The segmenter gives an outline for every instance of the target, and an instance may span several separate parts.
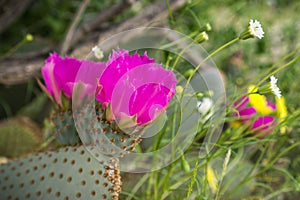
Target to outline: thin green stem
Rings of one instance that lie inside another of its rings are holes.
[[[149,174],[145,174],[142,178],[139,179],[138,183],[136,183],[136,184],[130,192],[130,196],[127,197],[126,200],[131,200],[134,196],[138,190],[139,190],[149,177]]]
[[[295,55],[300,49],[300,47],[297,48],[288,54],[283,56],[284,57],[282,57],[277,61],[269,67],[269,69],[264,72],[264,73],[257,77],[257,79],[253,82],[258,82],[262,77],[266,77],[267,76],[283,62],[288,59]],[[260,85],[256,84],[254,85],[258,85],[258,86]]]
[[[187,89],[188,85],[189,84],[191,80],[194,75],[205,62],[213,56],[224,49],[233,44],[239,41],[239,38],[236,38],[232,40],[223,45],[211,53],[197,65],[197,66],[189,77],[186,83],[186,86],[184,88],[182,93],[183,94],[184,94],[186,89]],[[181,103],[183,99],[183,95],[181,96]]]
[[[255,166],[254,164],[246,175],[244,179],[240,182],[238,186],[233,189],[227,196],[230,200],[230,198],[237,190],[238,190],[247,182],[252,178],[253,173],[256,168],[257,170],[259,163],[260,165],[267,151],[267,148],[263,148],[265,149],[260,153],[260,155],[257,160],[255,164]]]
[[[192,179],[189,186],[187,195],[186,200],[187,200],[189,199],[192,192],[192,189],[196,179],[199,166],[198,165],[198,160],[195,165],[195,167],[193,171],[193,174]]]
[[[173,70],[176,66],[179,60],[182,56],[183,53],[194,44],[194,40],[192,41],[183,49],[181,51],[177,56],[175,61],[172,67]],[[193,37],[198,33],[196,32],[194,32],[190,34],[188,38]]]
[[[258,84],[258,86],[260,85],[268,79],[269,77],[270,76],[271,76],[277,73],[286,68],[300,59],[300,55],[296,57],[284,65],[275,70],[269,74],[269,76],[266,76],[266,77],[261,80]]]
[[[264,198],[265,200],[274,199],[276,198],[273,198],[283,193],[285,193],[293,191],[293,189],[289,188],[284,188],[280,190],[278,190],[275,192],[271,194],[270,194]]]
[[[189,14],[190,13],[197,23],[199,27],[200,28],[201,28],[201,24],[198,18],[195,13],[192,9],[188,9]]]
[[[55,138],[56,137],[52,136],[50,137],[45,141],[41,144],[38,150],[39,151],[40,151],[47,148],[55,139]]]
[[[176,58],[176,59],[172,67],[173,70],[176,66],[183,53],[195,43],[193,42],[192,42],[183,49],[181,51]]]
[[[269,168],[273,166],[276,161],[285,154],[292,149],[300,145],[300,142],[298,142],[285,149],[278,154],[277,155],[265,168],[254,174],[253,175],[251,171],[254,171],[252,170],[257,169],[258,164],[261,163],[260,160],[260,158],[256,163],[256,165],[252,167],[252,169],[247,175],[239,184],[239,186],[234,189],[231,193],[231,195],[240,188],[243,184],[257,176],[263,173],[269,169]],[[262,159],[264,154],[266,153],[266,149],[265,149],[263,154],[259,157]]]
[[[255,84],[255,85],[259,86],[266,80],[269,78],[269,74],[281,63],[286,60],[290,58],[299,51],[300,47],[297,48],[290,53],[284,56],[271,66],[270,67],[267,71],[267,72],[257,77],[258,78],[254,81],[252,82],[257,82],[259,83]],[[235,98],[232,102],[232,103],[235,102],[243,96],[249,94],[249,93],[245,94],[242,94]],[[248,85],[246,86],[242,88],[241,87],[241,91],[243,91],[247,89],[248,87]],[[266,78],[264,78],[264,80],[259,82],[258,82],[259,80],[260,80],[264,77],[268,77]]]
[[[151,196],[151,192],[153,177],[153,173],[151,173],[148,180],[148,185],[147,189],[146,196],[149,196],[147,197]]]
[[[277,73],[298,61],[300,59],[300,55],[296,57],[287,63],[278,68],[264,77],[261,81],[256,84],[258,86],[262,85],[268,78],[269,80],[269,77]],[[246,94],[242,94],[238,96],[232,101],[230,107],[235,101],[236,103],[239,99],[248,94],[251,94],[247,92]],[[289,55],[282,58],[279,62],[279,63],[290,57],[292,55],[297,51],[300,49],[296,49],[294,53],[293,51],[293,54],[289,54]],[[278,62],[276,63],[272,66],[272,68],[276,67]]]
[[[7,118],[11,117],[13,115],[11,107],[4,99],[0,99],[0,105],[4,110]]]
[[[13,53],[17,51],[17,50],[28,42],[31,42],[27,40],[29,39],[25,36],[23,39],[14,46],[6,53],[1,57],[0,56],[0,61],[1,61],[8,57]]]
[[[288,147],[279,153],[277,155],[273,160],[269,163],[268,164],[265,168],[261,170],[258,174],[260,174],[264,172],[268,169],[273,166],[276,161],[285,154],[292,149],[299,146],[300,144],[300,142],[296,142],[298,143],[295,143],[292,145]]]
[[[166,2],[168,9],[169,14],[171,21],[172,24],[174,24],[174,19],[170,5],[170,4],[169,0],[166,0]]]
[[[153,177],[154,175],[153,182],[153,194],[152,198],[155,200],[159,199],[158,198],[158,175],[159,171],[157,170],[153,172]]]

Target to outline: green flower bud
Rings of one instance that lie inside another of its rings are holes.
[[[25,41],[29,41],[28,42],[33,40],[33,35],[29,34],[27,34],[25,38],[27,40]]]
[[[200,33],[195,39],[196,42],[198,43],[202,43],[208,40],[209,38],[208,34],[204,31]]]

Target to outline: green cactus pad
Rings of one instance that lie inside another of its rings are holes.
[[[134,148],[137,144],[141,142],[141,136],[145,128],[136,126],[131,129],[130,134],[126,133],[119,128],[115,121],[107,121],[104,116],[105,116],[105,110],[102,108],[97,108],[97,113],[93,116],[91,113],[91,108],[87,106],[76,113],[76,119],[77,129],[79,133],[82,140],[83,144],[93,146],[93,152],[97,151],[100,153],[112,156],[122,156],[134,150]]]
[[[81,199],[85,200],[100,199],[117,199],[121,189],[121,183],[118,166],[118,159],[114,158],[109,158],[99,154],[97,159],[92,156],[82,145],[78,147],[67,147],[60,149],[56,152],[46,152],[40,153],[16,160],[0,166],[0,187],[1,199],[41,199],[45,200],[62,199]]]
[[[32,121],[28,118],[22,117],[24,118],[14,118],[7,120],[2,121],[0,124],[0,156],[3,156],[11,158],[16,157],[27,154],[38,149],[42,142],[42,138],[39,133],[40,131],[38,126]]]
[[[73,145],[78,144],[80,143],[80,139],[76,130],[72,114],[72,111],[68,110],[69,111],[58,111],[53,113],[51,117],[51,120],[54,125],[53,135],[56,137],[57,142],[58,142],[62,145]]]

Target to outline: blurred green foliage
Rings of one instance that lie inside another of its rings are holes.
[[[0,122],[0,155],[10,158],[17,158],[25,155],[37,150],[42,141],[42,137],[40,129],[35,123],[28,118],[11,118],[11,119]]]
[[[1,34],[0,40],[1,46],[0,50],[0,54],[7,52],[13,46],[23,39],[27,33],[31,33],[34,37],[41,38],[51,43],[60,42],[58,41],[62,40],[70,24],[76,13],[78,8],[82,1],[80,0],[43,0],[39,1],[33,1],[31,6],[29,8],[20,19],[15,22],[7,31]],[[91,19],[97,15],[102,10],[112,5],[117,2],[121,0],[103,1],[91,0],[89,5],[85,13],[82,17],[81,22]]]
[[[201,0],[189,0],[187,4],[177,11],[171,13],[174,19],[168,19],[171,28],[187,35],[201,30],[208,22],[213,29],[208,33],[210,39],[202,45],[209,53],[237,36],[248,25],[249,19],[257,19],[262,23],[266,36],[261,40],[249,40],[240,42],[213,57],[214,63],[225,73],[228,95],[244,92],[243,88],[250,83],[255,83],[268,75],[266,71],[276,62],[282,65],[290,60],[298,53],[295,49],[300,47],[300,23],[299,19],[300,1],[296,0],[226,0],[222,1],[218,0],[205,1]],[[242,163],[241,168],[249,162],[257,167],[253,172],[263,171],[256,176],[251,177],[251,181],[255,179],[256,188],[246,189],[252,196],[245,199],[259,199],[270,194],[275,194],[279,186],[283,188],[282,195],[277,195],[278,199],[299,199],[299,191],[297,187],[300,183],[300,147],[295,147],[279,158],[275,157],[300,141],[300,114],[299,110],[300,104],[300,92],[299,81],[300,71],[299,62],[275,75],[279,79],[278,84],[286,100],[289,116],[286,122],[288,134],[280,135],[279,130],[269,138],[265,140],[246,138],[235,138],[231,137],[240,130],[226,128],[218,146],[227,148],[216,150],[216,155],[220,156],[225,154],[230,144],[239,152],[243,144],[257,144],[254,154],[241,153],[245,158],[240,158]],[[1,35],[0,41],[1,45],[0,54],[8,51],[15,44],[22,40],[27,33],[31,33],[37,38],[42,38],[50,43],[56,43],[62,40],[73,17],[81,1],[77,0],[72,1],[64,0],[44,0],[34,2],[28,11],[11,28]],[[157,197],[169,194],[170,199],[176,199],[177,194],[185,194],[191,174],[180,171],[180,160],[160,171],[141,176],[137,179],[132,178],[129,182],[134,186],[127,186],[123,195],[129,199],[130,195],[145,196],[156,193]],[[18,114],[24,116],[29,116],[36,120],[40,115],[37,110],[46,110],[43,100],[36,97],[42,95],[38,88],[30,83],[20,86],[8,87],[0,86],[0,113],[1,117],[10,117]],[[91,0],[90,4],[81,20],[81,23],[93,18],[100,12],[120,0],[108,1]],[[208,186],[201,178],[204,172],[200,172],[196,182],[195,191],[202,191],[198,198],[210,198],[209,194],[206,194]],[[138,11],[129,10],[125,14],[118,16],[109,23],[116,23],[122,21],[125,17],[133,15]],[[207,164],[212,158],[207,158],[203,165]],[[143,1],[143,5],[149,5],[149,1]],[[275,161],[272,166],[267,166],[271,161]],[[232,154],[237,161],[238,154]],[[279,61],[290,53],[291,56]],[[189,163],[194,163],[194,160],[189,160]],[[180,72],[184,75],[183,67]],[[270,195],[268,199],[274,199]],[[140,182],[131,183],[137,180]],[[167,58],[172,54],[167,54]]]

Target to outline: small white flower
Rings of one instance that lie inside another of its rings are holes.
[[[280,89],[278,88],[277,83],[278,80],[273,76],[271,76],[270,79],[270,86],[273,93],[274,94],[279,98],[282,96],[281,93]]]
[[[206,114],[212,107],[213,103],[211,99],[206,97],[205,97],[201,100],[203,101],[198,101],[197,104],[198,112],[202,114]]]
[[[92,50],[96,58],[98,58],[100,60],[104,57],[103,52],[98,46],[96,46],[92,48]]]
[[[201,115],[205,116],[203,120],[203,121],[207,121],[213,114],[211,111],[213,106],[213,102],[211,98],[205,97],[201,100],[203,101],[198,101],[197,103],[197,107],[198,111]]]
[[[256,37],[260,39],[262,39],[264,36],[264,32],[259,21],[255,20],[253,22],[252,18],[249,23],[250,31],[251,34]]]

